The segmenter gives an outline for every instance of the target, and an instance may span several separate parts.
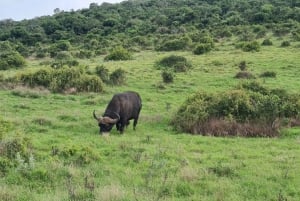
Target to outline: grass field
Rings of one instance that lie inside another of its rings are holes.
[[[300,129],[290,128],[282,131],[282,138],[221,138],[197,136],[175,132],[169,124],[170,119],[188,96],[199,90],[215,92],[222,92],[233,88],[242,81],[234,78],[239,69],[238,64],[242,61],[246,61],[250,72],[256,76],[258,81],[267,87],[284,89],[292,93],[299,93],[300,79],[300,57],[299,42],[287,48],[279,47],[280,41],[276,41],[273,46],[261,48],[259,52],[244,52],[226,44],[217,43],[216,50],[198,57],[190,52],[159,52],[147,51],[135,53],[133,61],[103,62],[103,57],[79,61],[93,70],[97,65],[103,64],[111,71],[120,67],[127,72],[127,84],[123,86],[105,86],[105,93],[85,93],[74,95],[53,94],[43,89],[31,89],[20,87],[10,90],[0,89],[0,117],[11,125],[5,134],[2,143],[14,138],[27,143],[26,152],[30,153],[30,157],[26,160],[17,154],[18,165],[10,168],[0,179],[0,200],[37,200],[52,201],[60,200],[147,201],[158,200],[175,201],[198,200],[237,201],[243,200],[252,201],[264,200],[281,201],[285,200],[294,201],[300,200]],[[92,110],[96,110],[98,114],[102,113],[114,93],[130,90],[139,92],[143,100],[143,107],[136,132],[130,124],[124,135],[120,135],[114,128],[110,136],[105,137],[98,134],[98,127],[92,116]],[[188,73],[177,73],[172,84],[163,84],[160,70],[155,70],[154,63],[163,57],[171,54],[185,56],[194,66]],[[259,74],[266,71],[276,71],[276,78],[259,78]],[[40,68],[39,61],[30,59],[25,70]],[[8,72],[0,72],[5,77],[17,73],[15,70]]]

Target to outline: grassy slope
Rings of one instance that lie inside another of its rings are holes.
[[[142,52],[134,54],[135,60],[123,62],[108,62],[103,64],[112,70],[120,67],[128,72],[128,82],[126,86],[107,88],[105,94],[84,94],[67,96],[36,92],[23,92],[30,97],[23,97],[22,88],[13,92],[0,90],[0,114],[16,126],[17,132],[30,138],[33,146],[32,150],[35,160],[35,168],[22,175],[14,167],[9,174],[0,180],[0,196],[12,200],[66,200],[70,199],[85,200],[93,196],[98,200],[278,200],[285,198],[296,201],[300,199],[300,167],[299,129],[288,130],[286,138],[272,139],[219,138],[196,136],[174,133],[168,123],[173,114],[188,95],[198,90],[215,91],[223,91],[231,88],[240,82],[232,77],[238,72],[238,63],[244,59],[248,64],[248,70],[257,75],[267,70],[277,71],[277,78],[260,80],[267,86],[286,89],[290,92],[297,92],[299,84],[299,48],[279,48],[277,44],[271,47],[263,47],[261,51],[256,53],[246,53],[227,46],[219,46],[217,51],[201,56],[196,56],[188,52],[173,53],[184,56],[193,62],[194,69],[190,72],[176,75],[174,83],[166,86],[165,90],[157,89],[161,82],[160,71],[154,70],[153,64],[156,60],[172,53]],[[130,124],[124,135],[120,135],[114,130],[109,137],[98,136],[98,128],[92,117],[92,112],[95,108],[100,114],[114,93],[125,90],[134,90],[139,92],[143,99],[143,107],[137,131],[133,131]],[[92,68],[104,61],[102,57],[87,61],[82,61]],[[94,189],[90,195],[85,179],[94,184]],[[80,164],[79,159],[86,160],[88,164]],[[32,68],[39,67],[33,60]],[[67,154],[71,151],[76,151],[74,155]],[[52,154],[57,149],[58,155]]]

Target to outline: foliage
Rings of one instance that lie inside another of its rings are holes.
[[[235,78],[240,79],[254,79],[255,77],[256,76],[252,75],[253,74],[247,71],[242,71],[238,72],[235,76]]]
[[[113,49],[104,59],[106,61],[111,61],[109,60],[117,61],[124,60],[128,60],[132,59],[132,56],[127,50],[122,47],[117,47]]]
[[[262,45],[265,46],[269,46],[273,45],[272,41],[269,39],[265,39],[264,41],[263,39]]]
[[[126,73],[123,69],[119,68],[117,69],[111,73],[109,77],[110,79],[110,84],[115,85],[121,85],[125,84],[126,80]]]
[[[0,40],[0,70],[6,70],[12,68],[19,68],[25,66],[25,62],[26,63],[24,58],[19,52],[15,50],[9,42],[1,42]]]
[[[281,47],[289,47],[291,45],[289,41],[284,41],[281,43]]]
[[[248,52],[258,52],[260,49],[260,44],[256,41],[251,41],[249,42],[244,42],[237,45],[237,47],[242,49],[243,51]]]
[[[174,76],[172,72],[164,70],[165,71],[162,71],[161,75],[163,79],[164,84],[165,83],[172,83],[174,78]]]
[[[200,55],[208,52],[212,50],[212,48],[210,44],[204,43],[206,44],[202,44],[196,45],[198,46],[194,49],[193,53],[197,55]]]
[[[261,73],[260,77],[272,77],[272,78],[276,77],[276,72],[272,71],[266,71],[262,73]]]
[[[251,91],[241,89],[219,94],[208,94],[203,92],[199,92],[188,98],[173,118],[172,123],[176,129],[191,133],[207,135],[228,135],[257,136],[273,136],[278,134],[276,130],[278,125],[274,125],[275,119],[288,118],[297,118],[300,113],[300,105],[298,100],[293,98],[293,95],[283,94],[279,95],[275,94],[271,91],[256,85]]]
[[[188,48],[192,42],[190,38],[186,37],[182,37],[182,38],[170,40],[168,40],[164,42],[156,49],[159,51],[171,51],[184,50]]]
[[[56,50],[60,50],[65,51],[75,47],[78,50],[99,51],[103,51],[107,46],[124,45],[132,47],[136,45],[143,49],[146,47],[155,48],[165,51],[187,49],[199,43],[207,43],[200,40],[204,38],[240,36],[245,41],[253,40],[255,36],[259,38],[263,37],[267,31],[272,31],[276,37],[281,37],[291,33],[298,33],[297,28],[299,20],[299,4],[294,1],[284,1],[280,0],[276,1],[266,0],[262,2],[255,1],[250,3],[245,0],[234,0],[226,5],[221,1],[203,1],[189,0],[189,4],[181,0],[167,0],[162,3],[159,1],[152,1],[148,2],[138,1],[114,4],[110,5],[105,4],[71,12],[57,12],[53,15],[40,17],[26,21],[13,22],[3,20],[0,24],[0,41],[12,41],[24,45],[22,56],[34,53],[39,53],[38,49],[32,48],[29,52],[29,47],[34,47],[36,43],[41,43],[49,47],[49,52],[51,56],[55,55]],[[247,25],[247,31],[240,30],[243,25]],[[253,27],[254,34],[249,28]],[[293,34],[296,39],[298,34]],[[190,38],[194,44],[191,44]],[[129,43],[124,41],[133,41]]]
[[[181,56],[171,55],[172,56],[167,56],[163,58],[156,62],[156,66],[159,68],[166,69],[170,69],[176,72],[185,72],[189,70],[192,66],[191,64],[185,57]]]
[[[109,72],[107,68],[105,66],[101,65],[102,66],[97,66],[96,69],[96,75],[99,76],[104,83],[109,83],[109,78],[110,80],[109,76]]]
[[[62,67],[56,70],[48,68],[42,69],[32,73],[25,73],[18,75],[17,79],[22,83],[31,86],[29,87],[42,86],[54,92],[63,92],[74,87],[78,92],[82,91],[101,92],[103,91],[103,84],[100,78],[95,76],[86,75],[84,71],[79,68]]]

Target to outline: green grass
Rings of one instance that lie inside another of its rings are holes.
[[[14,128],[4,135],[6,140],[17,136],[30,139],[31,144],[28,148],[34,159],[34,164],[29,165],[29,161],[21,162],[15,167],[11,167],[0,179],[0,200],[108,200],[120,200],[124,201],[135,200],[165,200],[169,201],[202,200],[254,201],[261,200],[300,200],[300,147],[300,130],[296,128],[284,130],[282,138],[220,138],[197,136],[181,133],[176,133],[168,123],[178,108],[188,96],[199,90],[212,91],[224,91],[232,88],[241,82],[233,77],[239,71],[238,64],[244,60],[248,63],[248,70],[255,75],[258,81],[269,87],[285,89],[289,92],[298,92],[300,84],[299,51],[295,44],[287,48],[280,48],[280,41],[276,41],[272,47],[262,47],[260,52],[248,53],[236,49],[229,45],[217,45],[217,50],[201,56],[194,55],[190,52],[154,52],[150,51],[135,53],[132,61],[104,62],[102,56],[89,61],[83,61],[92,69],[102,63],[112,72],[119,67],[127,71],[127,85],[116,87],[106,86],[104,93],[98,94],[94,93],[73,95],[52,94],[46,91],[22,88],[11,90],[0,90],[0,116],[12,124]],[[114,93],[128,90],[139,91],[143,100],[143,108],[136,132],[129,125],[124,135],[120,135],[114,128],[110,136],[106,137],[98,135],[98,127],[92,115],[92,110],[102,113]],[[172,84],[163,84],[160,71],[155,69],[154,65],[157,60],[172,54],[184,56],[192,63],[193,69],[186,73],[177,73]],[[269,70],[277,72],[276,78],[259,78],[259,74]],[[27,68],[34,69],[39,68],[38,61],[30,61]],[[12,75],[17,72],[0,72],[6,75]],[[160,89],[159,85],[164,85],[164,89]]]

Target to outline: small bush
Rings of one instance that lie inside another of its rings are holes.
[[[122,47],[118,47],[114,49],[104,58],[104,61],[111,61],[111,60],[115,61],[126,60],[130,60],[132,59],[132,55],[125,49]]]
[[[183,37],[183,38],[171,40],[165,42],[156,50],[163,51],[172,51],[183,50],[187,48],[191,43],[191,39],[187,37]]]
[[[6,51],[2,52],[1,50],[0,55],[0,70],[6,70],[10,68],[19,68],[25,66],[26,62],[23,56],[21,56],[18,52],[14,51]]]
[[[163,79],[163,82],[166,83],[172,83],[173,81],[174,76],[172,72],[168,71],[162,71],[161,75]]]
[[[269,39],[265,39],[262,43],[263,46],[272,46],[273,44],[273,42]]]
[[[120,85],[125,84],[126,80],[126,72],[123,70],[119,68],[119,69],[116,70],[110,74],[110,83],[113,85]]]
[[[241,71],[239,72],[235,75],[235,78],[240,79],[253,79],[256,77],[249,72],[245,71]]]
[[[281,43],[281,47],[289,47],[291,45],[289,41],[284,41]]]
[[[193,51],[193,52],[195,55],[199,55],[204,54],[212,50],[212,48],[211,44],[207,43],[203,44],[201,44],[197,45],[197,46]]]
[[[101,66],[97,66],[96,69],[96,75],[99,76],[104,83],[109,83],[109,72],[107,68],[105,68],[102,64]]]
[[[246,61],[241,61],[239,64],[239,68],[241,71],[245,71],[247,67]]]
[[[90,76],[85,73],[82,69],[73,67],[71,68],[67,67],[63,67],[58,69],[53,69],[49,68],[47,69],[42,69],[36,72],[32,73],[28,73],[20,74],[17,79],[22,83],[31,87],[42,86],[48,89],[53,92],[62,92],[67,91],[70,89],[75,89],[75,91],[102,92],[103,90],[103,82],[99,77],[95,76]]]
[[[172,55],[170,56],[164,57],[164,58],[157,62],[156,61],[156,65],[159,69],[161,68],[166,69],[173,70],[176,72],[185,72],[189,70],[192,66],[187,60],[185,57],[181,56]]]
[[[260,44],[256,41],[251,41],[249,42],[243,42],[236,45],[237,48],[241,48],[243,51],[248,52],[256,52],[260,51]]]
[[[268,77],[275,78],[276,76],[276,72],[270,71],[266,71],[264,72],[259,76],[262,77]]]

